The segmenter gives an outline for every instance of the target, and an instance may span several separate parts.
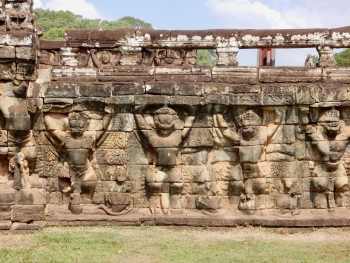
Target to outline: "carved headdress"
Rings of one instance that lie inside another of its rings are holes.
[[[261,124],[261,120],[259,116],[254,112],[252,110],[248,110],[248,111],[240,115],[236,118],[237,121],[239,126],[258,126]]]
[[[159,109],[154,112],[154,115],[161,115],[159,114],[166,115],[177,115],[177,112],[170,108],[166,105],[163,106],[163,107]]]
[[[319,118],[319,122],[334,121],[339,121],[340,119],[340,115],[339,111],[332,107],[333,108],[321,114]]]

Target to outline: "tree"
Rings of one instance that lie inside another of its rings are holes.
[[[69,11],[57,11],[41,9],[35,9],[34,11],[36,19],[36,24],[42,27],[44,33],[41,39],[52,40],[64,40],[65,38],[64,34],[65,30],[70,29],[75,29],[79,30],[88,29],[95,30],[99,29],[105,30],[109,30],[121,28],[145,28],[152,29],[152,25],[140,19],[135,18],[130,16],[126,16],[114,21],[103,20],[97,19],[88,19],[84,18],[80,15],[77,15]]]
[[[211,49],[202,49],[197,51],[197,63],[198,65],[207,66],[216,66],[218,58],[215,50]]]
[[[339,67],[350,67],[350,49],[347,49],[341,52],[337,53],[334,54],[335,61],[336,60],[338,68]]]

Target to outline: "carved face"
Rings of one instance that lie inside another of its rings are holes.
[[[325,120],[325,127],[327,131],[328,134],[335,134],[339,132],[340,130],[340,122],[339,118],[335,117],[331,118],[330,117]]]
[[[154,122],[157,129],[158,130],[163,134],[169,134],[174,130],[175,122],[174,115],[166,114],[159,114],[154,117]]]
[[[71,113],[68,118],[69,120],[69,125],[71,133],[78,136],[82,136],[84,131],[87,129],[88,121],[86,117],[79,113]]]
[[[241,127],[242,131],[242,137],[243,135],[244,139],[249,140],[253,138],[258,135],[259,130],[259,126],[257,125],[252,125],[251,123],[247,123],[243,122]]]
[[[102,52],[101,56],[101,60],[103,64],[108,64],[110,61],[110,54],[107,52]]]

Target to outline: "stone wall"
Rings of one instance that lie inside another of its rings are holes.
[[[350,194],[349,189],[350,151],[348,147],[350,135],[350,89],[350,68],[336,68],[332,48],[350,47],[350,27],[335,29],[273,30],[233,30],[173,31],[123,29],[111,31],[67,31],[66,41],[42,41],[37,45],[38,31],[33,23],[31,1],[2,1],[3,31],[0,35],[1,78],[0,199],[0,229],[40,229],[46,223],[56,225],[128,224],[235,226],[241,224],[283,227],[350,226]],[[262,47],[289,48],[317,48],[321,57],[317,67],[239,67],[236,56],[240,49]],[[216,67],[197,66],[196,56],[198,49],[215,49],[219,58]]]

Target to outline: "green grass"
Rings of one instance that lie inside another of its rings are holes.
[[[108,262],[138,263],[159,262],[214,262],[310,262],[350,262],[350,233],[341,229],[322,229],[294,234],[278,234],[262,228],[240,228],[222,229],[200,228],[130,227],[78,227],[76,228],[48,228],[40,232],[12,233],[6,232],[0,233],[0,262]]]

